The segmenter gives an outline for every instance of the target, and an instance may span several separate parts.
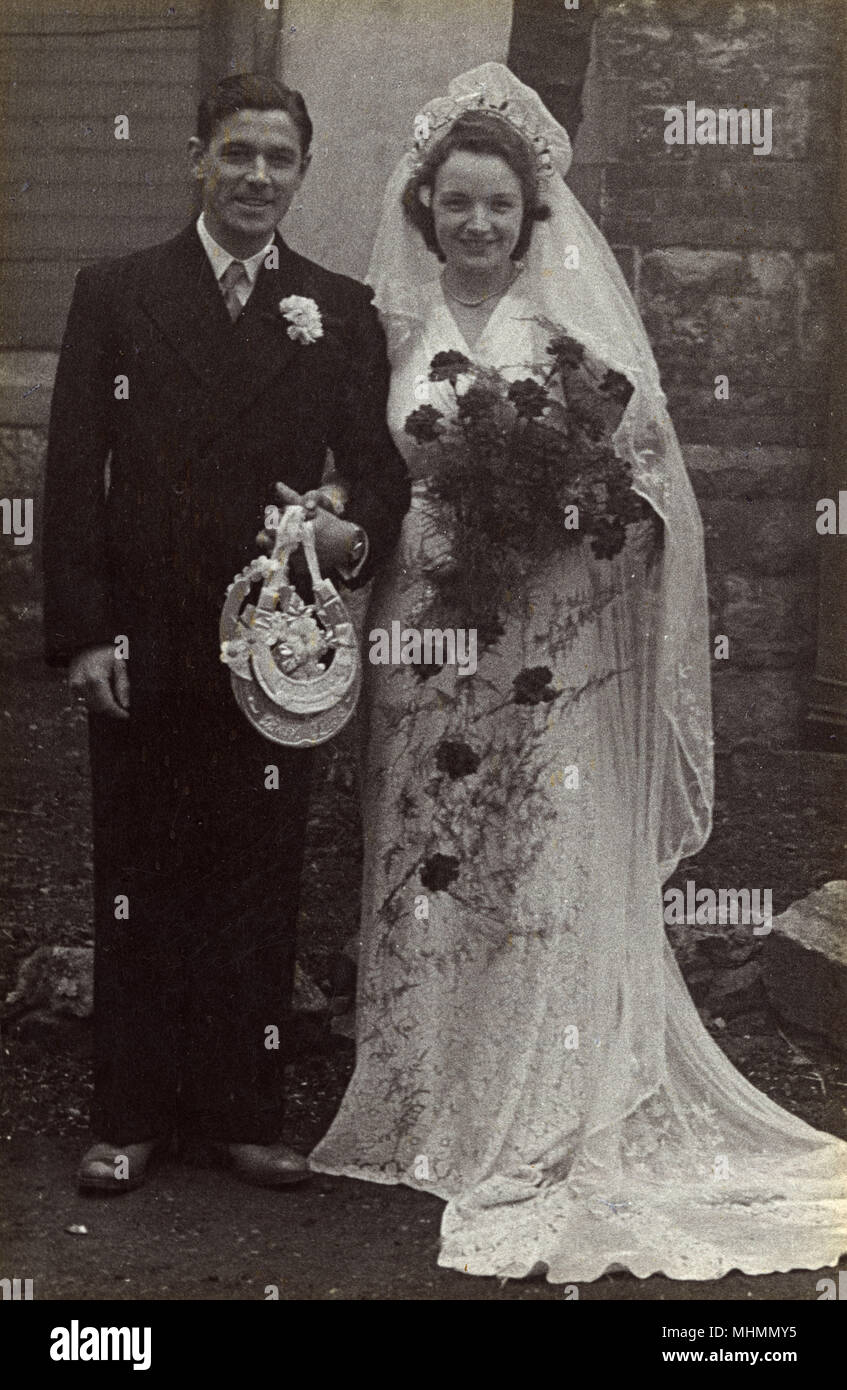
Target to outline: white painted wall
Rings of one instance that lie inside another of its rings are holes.
[[[286,239],[297,249],[329,267],[362,278],[365,272],[387,178],[412,137],[414,115],[431,96],[444,93],[451,77],[485,61],[506,61],[512,14],[511,0],[283,0],[278,76],[305,96],[316,129],[313,164],[283,227]]]

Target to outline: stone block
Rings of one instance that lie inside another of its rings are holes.
[[[20,966],[15,988],[7,995],[3,1009],[4,1021],[13,1021],[35,1011],[45,1011],[56,1016],[82,1019],[90,1017],[93,1009],[93,947],[45,946],[37,948]]]
[[[780,383],[766,384],[745,379],[734,371],[720,372],[715,370],[717,364],[701,363],[694,373],[689,363],[676,363],[665,349],[658,356],[664,387],[674,406],[674,419],[679,430],[681,419],[698,417],[708,425],[707,435],[697,443],[716,439],[725,443],[738,428],[744,430],[739,443],[746,445],[763,443],[756,430],[757,422],[769,415],[780,418],[780,428],[789,432],[777,435],[778,444],[790,442],[792,424],[801,416],[816,416],[819,412],[819,399],[811,393],[786,390]],[[716,397],[716,377],[728,376],[729,399],[725,399]]]
[[[645,128],[658,129],[664,138],[666,108],[673,106],[686,110],[686,102],[695,101],[697,110],[770,110],[770,149],[756,154],[754,142],[742,143],[740,130],[737,144],[717,142],[670,147],[690,149],[706,159],[753,160],[759,166],[786,161],[822,160],[834,163],[837,155],[838,101],[836,84],[826,79],[785,79],[770,71],[764,73],[751,65],[715,76],[699,65],[681,67],[672,67],[647,81],[634,79],[631,94],[633,109],[647,112]],[[759,125],[757,142],[764,150],[765,125]]]
[[[777,677],[769,670],[748,671],[724,669],[726,662],[713,662],[713,708],[716,751],[726,753],[746,743],[779,746],[796,742],[800,732],[806,704],[805,698],[808,667],[799,667],[780,670]]]
[[[752,442],[759,447],[792,447],[798,449],[820,449],[827,438],[826,401],[822,396],[815,408],[818,413],[810,417],[791,409],[783,395],[767,414],[760,415],[736,410],[720,413],[708,410],[703,413],[692,407],[684,392],[680,399],[668,390],[674,421],[679,438],[687,445],[705,445],[715,447],[740,448]]]
[[[702,247],[672,246],[667,249],[649,253],[644,258],[643,284],[648,291],[659,293],[696,292],[704,295],[795,296],[800,283],[801,269],[796,256],[788,252],[773,252],[766,250],[751,252],[730,252]]]
[[[722,77],[740,68],[766,76],[776,74],[799,77],[831,75],[837,67],[837,45],[832,42],[841,20],[838,0],[792,5],[789,14],[785,4],[753,2],[717,5],[714,0],[662,0],[646,4],[625,0],[602,13],[597,25],[598,59],[604,70],[613,72],[631,55],[638,58],[638,69],[647,76],[658,75],[671,68]]]
[[[708,303],[698,296],[691,296],[682,304],[678,296],[663,294],[645,295],[643,279],[639,288],[640,305],[643,321],[661,369],[665,359],[674,363],[677,372],[690,369],[702,374],[704,357],[709,351],[709,318]]]
[[[40,500],[43,492],[43,478],[46,447],[46,433],[37,429],[0,427],[0,496],[30,496]]]
[[[744,100],[734,90],[732,79],[739,69],[748,69],[762,53],[760,45],[765,36],[758,25],[720,24],[714,23],[710,26],[698,24],[696,29],[688,36],[687,62],[705,77],[722,79],[725,83],[729,78],[730,87],[725,104],[729,104],[729,100]]]
[[[767,579],[793,582],[800,590],[816,572],[816,538],[814,530],[814,507],[811,499],[805,499],[802,505],[791,501],[746,497],[742,495],[700,503],[706,532],[707,554],[711,565],[727,576],[739,568],[739,559],[743,556],[743,572],[758,584]],[[806,600],[815,595],[804,594]],[[776,603],[776,593],[770,595]]]
[[[808,159],[815,143],[814,130],[814,114],[812,108],[812,88],[809,79],[798,79],[773,87],[767,103],[773,110],[773,150],[770,158],[782,160]]]
[[[1,351],[0,356],[0,427],[46,427],[58,354],[51,352],[23,351]]]
[[[826,409],[830,374],[801,359],[796,346],[796,312],[791,302],[715,295],[710,300],[689,292],[676,296],[652,296],[643,289],[643,277],[638,284],[642,315],[667,392],[678,400],[689,398],[693,408],[722,417],[736,415],[796,415],[816,418]],[[728,397],[714,395],[718,375],[728,379]]]
[[[609,163],[603,171],[604,212],[646,218],[657,215],[667,215],[668,210],[684,208],[688,210],[697,205],[702,195],[699,187],[693,179],[693,169],[675,160],[632,159],[625,162]]]
[[[93,1015],[93,979],[94,951],[92,946],[70,947],[45,945],[38,948],[25,959],[19,968],[15,988],[7,996],[2,1009],[2,1018],[6,1024],[13,1024],[20,1033],[32,1034],[36,1028],[56,1020],[87,1020]],[[293,1004],[295,1011],[304,1014],[324,1013],[329,1002],[323,992],[297,962],[295,966]]]
[[[595,50],[598,69],[601,74],[613,75],[632,70],[644,75],[659,74],[673,63],[674,28],[667,15],[657,11],[656,6],[649,11],[624,3],[606,9],[599,14],[595,32]]]
[[[716,630],[729,638],[728,668],[748,670],[767,669],[780,671],[784,668],[813,660],[815,649],[815,629],[808,616],[815,611],[816,577],[814,570],[792,574],[760,575],[739,572],[727,573],[719,565],[708,565],[716,610]],[[725,551],[730,546],[722,537],[721,546]]]
[[[796,379],[797,351],[795,316],[792,303],[785,299],[768,299],[747,295],[717,295],[710,297],[707,314],[707,359],[716,370],[747,379]]]
[[[758,206],[755,218],[734,211],[724,214],[720,206],[712,207],[707,196],[669,201],[668,206],[653,213],[631,211],[626,207],[618,207],[606,198],[601,225],[609,241],[635,244],[647,251],[652,248],[682,246],[752,250],[768,249],[806,251],[830,251],[834,243],[834,221],[831,208],[806,203],[794,209],[788,208],[776,197],[766,206]],[[630,157],[637,162],[642,158],[640,150],[632,150]]]
[[[772,1007],[788,1022],[820,1035],[841,1051],[847,1051],[847,1032],[844,1027],[847,1006],[847,881],[832,881],[795,903],[775,919],[772,932],[765,938],[760,959],[764,986]]]
[[[826,377],[834,375],[836,363],[837,284],[834,257],[828,254],[810,253],[803,257],[800,275],[800,305],[799,342],[801,359],[808,370],[815,371]]]
[[[738,293],[746,287],[747,279],[745,258],[740,252],[705,250],[682,247],[674,247],[648,253],[643,256],[640,286],[643,295],[676,295],[701,296]]]
[[[796,258],[790,252],[761,250],[748,253],[745,258],[746,275],[745,289],[748,294],[760,293],[767,296],[774,295],[791,294],[796,287],[798,278]]]
[[[821,459],[811,451],[782,448],[761,449],[754,447],[723,449],[692,445],[685,449],[686,466],[700,499],[712,498],[719,499],[737,495],[758,498],[784,498],[793,500],[810,495]]]
[[[838,161],[840,124],[840,87],[834,75],[811,78],[776,81],[770,103],[773,108],[773,159],[798,159],[835,165]]]
[[[705,164],[717,162],[734,169],[773,166],[800,160],[836,164],[838,147],[838,94],[835,85],[821,87],[800,81],[777,84],[765,83],[757,93],[745,79],[740,93],[722,87],[710,90],[695,74],[676,81],[665,77],[661,83],[642,88],[633,77],[630,82],[628,120],[623,135],[625,143],[637,145],[647,156],[696,159]],[[731,125],[722,143],[715,128],[715,138],[697,142],[695,126],[691,143],[685,128],[685,143],[669,143],[664,139],[668,124],[667,109],[672,106],[687,112],[687,101],[695,101],[697,110],[745,109],[771,110],[770,151],[764,144],[766,133],[763,115],[756,126],[757,144],[753,143],[753,128],[746,143],[740,129],[733,144]]]
[[[0,498],[33,499],[33,539],[29,545],[16,545],[12,536],[0,536],[0,636],[5,643],[9,631],[21,623],[40,619],[40,532],[42,508],[44,457],[46,442],[44,432],[37,429],[0,429]]]

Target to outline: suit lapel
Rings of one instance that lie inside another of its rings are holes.
[[[141,297],[143,308],[202,389],[196,403],[196,418],[191,421],[199,447],[207,445],[255,400],[302,346],[290,339],[278,307],[279,298],[302,290],[302,266],[277,235],[279,266],[275,271],[262,264],[251,296],[237,321],[232,322],[204,249],[193,224],[165,249],[161,270],[154,283],[147,284]],[[189,423],[181,411],[183,429]]]
[[[221,293],[193,223],[163,249],[162,257],[154,278],[144,287],[141,296],[141,306],[201,386],[209,387],[218,367],[218,358],[226,349],[226,329],[232,327]]]

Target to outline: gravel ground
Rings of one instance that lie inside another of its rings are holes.
[[[266,1284],[279,1284],[281,1299],[553,1299],[563,1293],[543,1283],[470,1279],[435,1267],[440,1202],[410,1190],[319,1177],[297,1192],[270,1195],[233,1183],[202,1150],[167,1156],[155,1178],[140,1191],[112,1202],[84,1200],[73,1188],[73,1170],[88,1127],[89,1041],[85,1024],[55,1036],[5,1037],[0,1129],[4,1143],[2,1244],[6,1262],[38,1281],[42,1298],[263,1299]],[[63,676],[43,669],[35,631],[25,629],[16,660],[1,671],[0,816],[0,992],[11,990],[19,963],[39,944],[81,945],[90,940],[89,808],[84,714],[67,698]],[[757,885],[773,889],[775,912],[830,879],[847,877],[843,814],[844,756],[750,749],[719,759],[715,831],[703,854],[685,863],[673,882],[694,878],[698,887]],[[323,773],[311,820],[299,955],[308,974],[330,994],[349,989],[339,952],[355,930],[360,845],[351,733],[322,753]],[[847,1137],[844,1113],[847,1060],[819,1038],[781,1027],[755,987],[732,994],[720,1011],[703,1003],[703,1018],[737,1066],[761,1089],[812,1123]],[[300,1049],[290,1071],[290,1143],[308,1150],[326,1129],[352,1070],[353,1044],[330,1032],[326,1016],[302,1016]],[[586,1299],[816,1298],[814,1272],[752,1278],[736,1274],[709,1286],[610,1275],[580,1292]],[[751,951],[731,939],[703,942],[676,932],[674,943],[699,1005],[717,974],[731,972]],[[85,1234],[69,1234],[68,1226],[85,1226]]]

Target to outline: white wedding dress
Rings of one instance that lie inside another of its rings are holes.
[[[480,656],[477,674],[461,677],[452,665],[424,678],[410,666],[367,666],[367,741],[363,803],[365,855],[355,1073],[330,1131],[310,1158],[315,1171],[418,1188],[445,1199],[439,1264],[473,1274],[522,1277],[544,1264],[550,1282],[588,1282],[614,1267],[683,1279],[714,1279],[736,1267],[750,1274],[834,1264],[847,1246],[847,1145],[810,1127],[763,1096],[736,1071],[701,1024],[663,933],[662,882],[679,855],[663,854],[657,829],[675,818],[667,787],[686,784],[683,763],[669,776],[685,714],[659,721],[654,676],[668,625],[661,578],[671,544],[656,552],[645,524],[612,562],[595,559],[582,541],[534,569],[525,592],[513,595],[500,639]],[[547,339],[519,282],[499,303],[471,355],[435,283],[423,293],[420,329],[394,351],[389,423],[417,481],[396,557],[374,591],[364,631],[412,625],[424,591],[423,571],[450,543],[421,477],[426,453],[402,430],[434,353],[451,348],[520,376],[543,357]]]

